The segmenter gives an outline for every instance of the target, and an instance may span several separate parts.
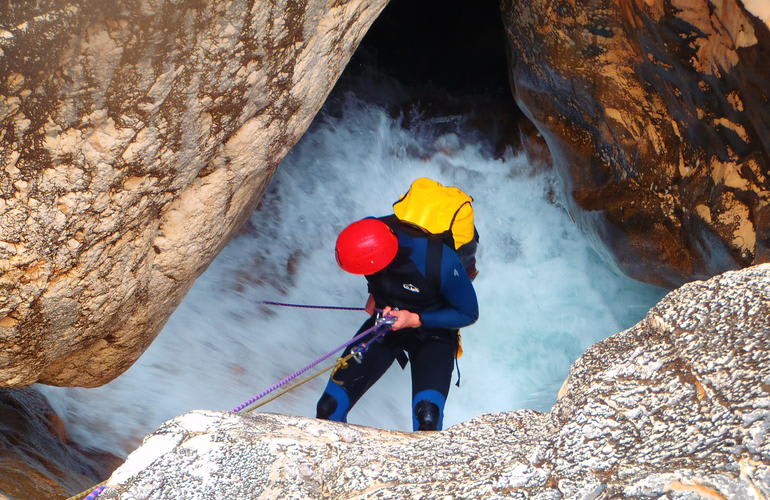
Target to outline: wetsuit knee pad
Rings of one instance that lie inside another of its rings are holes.
[[[441,425],[441,412],[437,404],[423,400],[416,404],[414,412],[418,425],[417,430],[439,430]]]
[[[338,405],[336,399],[328,393],[324,392],[317,404],[316,414],[316,418],[329,419],[333,415],[336,410]]]
[[[413,424],[413,430],[441,430],[443,423],[443,411],[446,400],[446,396],[440,392],[435,390],[425,390],[416,394],[413,398],[412,404]]]
[[[316,418],[326,419],[336,421],[346,422],[347,414],[350,408],[350,400],[346,392],[338,385],[330,381],[325,391],[322,395],[317,404]]]

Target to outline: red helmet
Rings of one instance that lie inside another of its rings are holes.
[[[340,232],[336,242],[336,258],[340,267],[349,273],[366,275],[375,273],[386,267],[394,258],[398,249],[398,241],[397,237],[387,224],[377,219],[368,218],[352,223]]]

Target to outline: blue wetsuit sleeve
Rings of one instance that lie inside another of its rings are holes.
[[[428,328],[438,328],[457,329],[470,325],[478,319],[479,313],[477,298],[474,288],[456,253],[447,247],[442,251],[441,276],[441,293],[448,306],[437,310],[424,312],[420,314],[422,325]]]

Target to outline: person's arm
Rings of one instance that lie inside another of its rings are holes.
[[[457,329],[470,325],[478,319],[479,313],[477,297],[473,286],[456,253],[446,247],[442,253],[441,276],[441,293],[447,302],[447,307],[437,310],[424,312],[419,316],[422,326],[429,328],[438,328]]]

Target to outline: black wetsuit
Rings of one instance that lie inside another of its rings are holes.
[[[393,222],[392,218],[386,218],[398,237],[399,247],[396,257],[384,270],[365,277],[377,308],[388,306],[408,310],[419,314],[422,326],[418,328],[407,328],[387,333],[385,337],[369,345],[360,364],[350,361],[347,368],[337,370],[330,379],[317,407],[317,417],[346,422],[348,412],[366,391],[380,378],[396,359],[403,363],[407,357],[411,364],[413,429],[418,430],[436,430],[442,428],[444,404],[449,390],[457,347],[457,330],[474,322],[478,317],[478,307],[476,295],[470,280],[455,251],[438,239],[428,237],[420,231]],[[373,316],[363,324],[358,333],[374,326]],[[349,346],[342,355],[347,355],[353,346]],[[369,341],[367,336],[361,343]]]

